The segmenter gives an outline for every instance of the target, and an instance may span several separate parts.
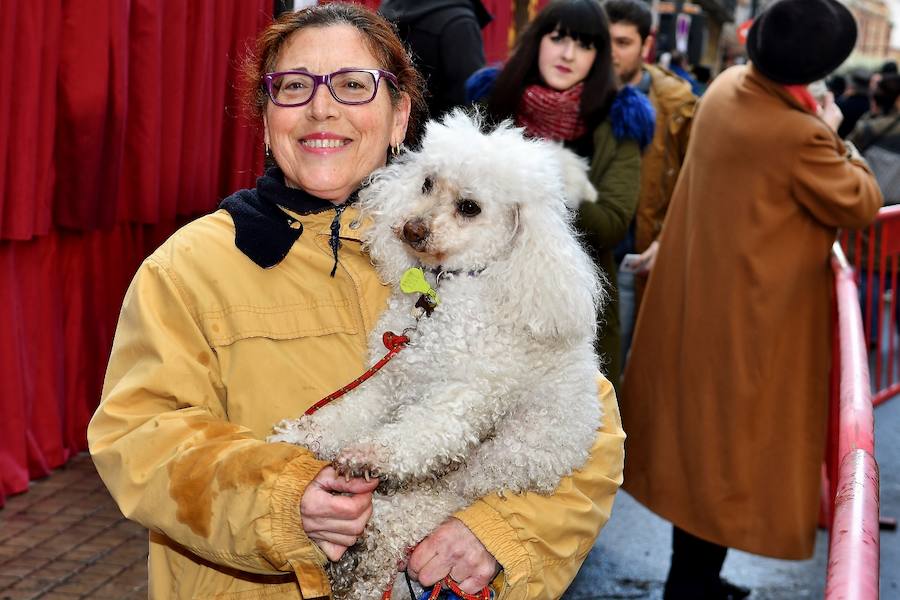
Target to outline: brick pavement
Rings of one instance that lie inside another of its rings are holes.
[[[0,600],[79,600],[134,599],[147,597],[147,533],[142,527],[124,519],[100,480],[88,455],[80,454],[44,480],[33,482],[28,492],[8,499],[6,506],[0,510]]]

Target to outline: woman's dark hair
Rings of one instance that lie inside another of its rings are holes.
[[[487,104],[487,112],[496,121],[515,116],[526,86],[541,82],[538,64],[539,50],[542,38],[547,34],[557,31],[562,35],[571,37],[580,43],[592,45],[597,51],[593,64],[584,81],[584,88],[581,96],[580,115],[591,130],[601,122],[608,112],[617,90],[615,75],[612,65],[609,28],[603,8],[598,0],[551,0],[521,34],[510,58],[499,74]]]
[[[259,34],[255,47],[244,60],[242,69],[245,82],[245,102],[254,118],[261,119],[269,101],[262,79],[265,74],[274,71],[279,53],[290,36],[304,28],[343,25],[352,26],[362,34],[370,51],[382,68],[394,74],[398,81],[398,88],[388,85],[394,107],[400,100],[402,91],[410,97],[411,105],[406,141],[416,140],[426,110],[424,98],[424,82],[399,38],[393,25],[381,16],[364,7],[347,3],[332,3],[312,7],[294,12],[285,12]]]

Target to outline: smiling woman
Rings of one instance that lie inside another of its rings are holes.
[[[342,24],[301,29],[287,39],[275,64],[275,72],[266,76],[267,90],[271,99],[264,115],[265,139],[284,174],[286,184],[338,204],[344,202],[371,172],[385,164],[388,148],[398,146],[405,138],[411,98],[403,94],[394,102],[387,87],[396,85],[397,78],[387,70],[383,76],[378,61],[369,50],[362,33],[351,25]],[[319,82],[326,83],[329,93],[319,88]]]
[[[264,31],[245,67],[250,82],[249,107],[261,126],[274,163],[253,188],[229,196],[219,210],[184,227],[151,255],[138,271],[125,298],[100,405],[89,427],[90,448],[99,471],[125,514],[153,531],[150,543],[150,598],[246,597],[293,598],[327,596],[329,588],[322,567],[325,557],[336,559],[358,538],[371,512],[372,481],[336,479],[333,470],[304,450],[263,442],[275,422],[293,416],[364,369],[366,334],[388,294],[362,252],[356,207],[350,207],[361,184],[416,127],[423,107],[421,79],[388,22],[366,9],[339,4],[286,14]]]
[[[339,2],[285,14],[263,32],[247,64],[249,108],[262,126],[272,165],[252,188],[225,198],[220,209],[183,227],[143,263],[125,296],[100,405],[88,429],[90,449],[98,470],[125,515],[150,529],[150,598],[241,598],[294,599],[324,597],[332,593],[325,568],[359,540],[372,513],[372,493],[378,481],[337,477],[334,469],[303,448],[265,441],[275,423],[298,415],[366,370],[367,338],[386,304],[390,289],[380,281],[362,244],[367,227],[354,203],[361,184],[415,134],[423,105],[422,81],[390,24],[369,10]],[[465,592],[474,592],[493,580],[501,564],[506,574],[494,584],[504,598],[558,598],[577,570],[609,512],[620,478],[623,435],[614,414],[597,437],[596,461],[563,482],[558,492],[538,500],[527,496],[477,503],[439,526],[409,557],[415,579],[427,586],[450,574]],[[459,211],[473,214],[479,207],[462,203]],[[573,524],[563,532],[557,523]]]

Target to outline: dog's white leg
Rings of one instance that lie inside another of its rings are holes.
[[[380,424],[391,405],[389,401],[389,393],[383,382],[374,380],[366,381],[365,388],[360,388],[324,406],[311,415],[284,421],[275,426],[275,432],[268,440],[274,442],[283,441],[307,447],[321,459],[332,460],[340,450],[366,436]]]
[[[560,380],[535,384],[529,392],[530,399],[514,408],[497,427],[492,438],[475,448],[460,469],[444,476],[446,482],[470,501],[501,490],[513,492],[533,491],[550,494],[557,486],[560,479],[583,465],[587,459],[600,423],[600,410],[596,395],[596,387],[592,380]]]
[[[487,389],[472,389],[471,382],[444,385],[416,403],[405,406],[398,419],[382,426],[339,452],[335,463],[354,474],[373,469],[389,479],[401,482],[418,479],[443,470],[452,463],[463,460],[470,450],[489,434],[493,426],[493,412],[483,410],[470,410],[474,406],[482,406],[490,393]]]

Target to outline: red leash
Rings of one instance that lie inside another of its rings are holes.
[[[359,377],[348,384],[329,395],[321,399],[304,412],[305,415],[311,415],[327,404],[351,391],[370,378],[382,368],[395,356],[404,348],[409,341],[408,337],[404,335],[398,335],[388,331],[383,334],[383,342],[388,351],[386,355]]]
[[[486,586],[476,594],[469,594],[460,589],[458,583],[454,580],[448,575],[434,584],[427,600],[438,600],[443,590],[448,589],[462,600],[491,600],[491,592],[490,587]],[[394,581],[392,580],[381,596],[381,600],[391,600]],[[416,545],[407,549],[407,560],[416,547]],[[404,569],[403,565],[406,560],[398,564],[398,569]],[[410,594],[414,593],[411,586]],[[409,585],[409,578],[407,574],[407,582]],[[415,600],[414,596],[411,600]]]
[[[444,589],[449,589],[460,598],[463,600],[491,600],[491,592],[489,587],[485,587],[476,595],[468,594],[460,589],[456,581],[448,575],[444,578],[435,584],[427,600],[437,600]],[[391,600],[392,595],[393,581],[382,595],[380,600]]]
[[[484,587],[479,593],[474,595],[463,592],[459,587],[456,581],[448,575],[434,586],[428,600],[436,600],[440,595],[443,588],[448,588],[462,600],[490,600],[491,594],[489,587]]]

